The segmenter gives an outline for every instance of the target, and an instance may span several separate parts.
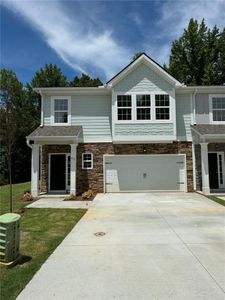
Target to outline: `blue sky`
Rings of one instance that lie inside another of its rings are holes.
[[[135,52],[144,51],[160,64],[167,63],[169,58],[171,44],[174,39],[180,36],[192,16],[200,21],[204,17],[209,28],[216,24],[220,29],[225,28],[225,0],[213,0],[181,1],[177,0],[133,1],[91,1],[43,0],[35,1],[2,0],[1,5],[1,67],[8,68],[14,70],[21,81],[25,83],[30,81],[36,71],[47,63],[54,63],[58,65],[69,79],[84,72],[100,78],[104,83],[123,68],[131,59]]]

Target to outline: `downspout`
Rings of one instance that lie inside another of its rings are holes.
[[[196,101],[197,87],[192,95],[192,99],[193,113],[193,125],[197,124],[196,123]]]
[[[196,160],[195,149],[195,145],[192,137],[192,154],[193,170],[193,186],[195,191],[197,190],[196,177]],[[192,95],[192,101],[193,117],[193,125],[196,125],[196,101],[197,87]]]
[[[32,150],[32,147],[30,143],[30,140],[26,138],[26,142],[27,146],[31,148]]]

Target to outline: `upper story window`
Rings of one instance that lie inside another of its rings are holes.
[[[62,125],[70,124],[71,118],[70,112],[71,98],[68,96],[52,96],[51,109],[51,124]]]
[[[170,104],[169,95],[167,94],[157,94],[159,95],[155,95],[155,116],[156,120],[169,120],[170,118]]]
[[[225,121],[225,95],[212,95],[210,96],[211,104],[210,102],[211,112],[211,122],[214,123],[224,123]]]
[[[54,122],[57,123],[68,123],[68,99],[55,99],[54,102]]]
[[[151,118],[151,96],[149,95],[136,95],[136,104],[137,120],[150,120]]]
[[[171,112],[170,111],[171,107],[170,106],[170,96],[167,94],[145,94],[131,93],[131,95],[117,95],[117,121],[130,121],[139,123],[143,122],[145,123],[149,121],[152,122],[169,121]]]
[[[117,116],[118,120],[131,120],[132,118],[132,102],[131,95],[118,95],[117,98]]]

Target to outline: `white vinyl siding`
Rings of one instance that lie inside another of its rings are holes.
[[[43,116],[44,120],[43,125],[46,126],[50,126],[51,124],[51,96],[43,96]]]
[[[192,111],[191,98],[191,94],[177,94],[176,97],[176,109],[177,137],[178,139],[186,141],[191,141],[192,139],[191,129],[192,121]]]
[[[115,91],[134,92],[138,93],[139,92],[147,91],[151,92],[162,91],[172,90],[173,86],[166,81],[144,64],[142,64],[135,69],[123,79],[115,85],[114,90]]]
[[[82,126],[82,130],[80,136],[80,142],[112,142],[111,133],[111,95],[101,95],[95,96],[89,95],[71,95],[71,125],[75,125]],[[48,126],[52,125],[57,126],[57,124],[51,124],[51,96],[43,96],[43,110],[44,126]]]
[[[82,126],[82,131],[80,137],[80,142],[112,142],[111,135],[111,96],[93,96],[81,95],[83,96],[73,95],[71,101],[72,105],[71,106],[71,113],[72,115],[71,120],[71,124],[74,125]]]
[[[163,124],[157,123],[147,123],[143,124],[115,124],[115,136],[131,136],[129,137],[136,136],[156,136],[158,135],[169,136],[173,135],[173,131],[174,127],[172,123],[165,123],[167,124],[161,123]]]

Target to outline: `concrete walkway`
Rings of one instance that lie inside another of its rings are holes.
[[[55,197],[42,197],[38,200],[26,206],[26,208],[69,208],[73,209],[78,208],[82,208],[86,209],[89,208],[89,207],[92,202],[93,201],[62,201],[65,199],[62,197],[57,197],[53,196]]]
[[[225,208],[218,204],[198,194],[171,193],[167,194],[155,193],[153,194],[99,194],[95,199],[89,210],[37,273],[18,298],[18,300],[46,300],[51,299],[64,300],[109,300],[113,299],[132,300],[181,300],[225,300]],[[96,234],[101,231],[106,235]]]

